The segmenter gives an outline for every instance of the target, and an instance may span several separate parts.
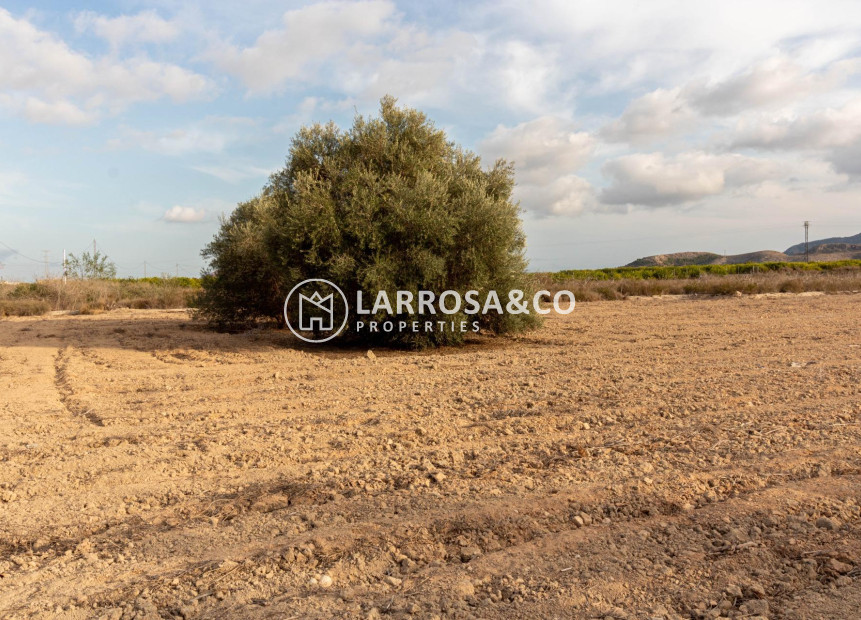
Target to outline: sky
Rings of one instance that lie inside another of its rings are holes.
[[[395,2],[380,0],[303,3],[247,1],[120,2],[4,2],[0,13],[0,279],[23,280],[59,273],[63,250],[77,254],[96,246],[117,263],[119,276],[198,275],[205,265],[199,254],[217,230],[220,216],[258,193],[271,173],[283,166],[292,135],[303,125],[331,120],[348,127],[355,114],[374,115],[384,94],[424,111],[450,138],[481,155],[488,165],[499,156],[514,162],[531,270],[617,266],[651,254],[695,250],[729,254],[766,249],[782,250],[803,239],[803,220],[811,220],[811,239],[861,233],[861,1],[673,1]]]

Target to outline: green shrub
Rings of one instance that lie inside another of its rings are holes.
[[[305,127],[294,137],[285,168],[273,175],[259,196],[241,204],[221,225],[220,231],[202,253],[210,262],[211,276],[203,279],[203,291],[198,301],[200,315],[219,326],[281,316],[285,296],[295,284],[309,278],[324,278],[337,284],[351,300],[359,289],[372,296],[384,289],[393,300],[397,290],[416,291],[498,291],[501,296],[511,289],[531,290],[531,277],[525,273],[524,240],[517,205],[510,200],[514,182],[512,166],[501,160],[485,171],[478,157],[454,144],[419,111],[397,107],[394,98],[383,98],[379,118],[356,117],[350,130],[342,131],[333,124]],[[337,342],[363,341],[372,343],[415,347],[462,342],[463,334],[446,331],[425,334],[369,333],[361,336],[347,329]],[[476,315],[482,329],[500,333],[516,331],[537,324],[535,315]],[[397,320],[412,320],[408,316],[382,317]],[[448,319],[459,321],[467,317],[454,315]]]

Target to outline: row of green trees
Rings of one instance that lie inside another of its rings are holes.
[[[843,260],[826,262],[775,262],[728,264],[674,266],[626,267],[583,270],[562,270],[551,275],[555,281],[575,280],[636,280],[659,279],[682,279],[697,278],[707,275],[732,275],[773,272],[818,271],[845,270],[861,269],[861,260]]]

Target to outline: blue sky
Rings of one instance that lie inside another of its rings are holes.
[[[802,220],[812,220],[812,238],[858,233],[861,224],[861,2],[614,2],[346,2],[294,3],[258,1],[192,2],[6,3],[0,9],[0,264],[0,277],[11,281],[43,275],[46,250],[51,274],[58,272],[63,249],[77,254],[97,242],[126,276],[163,273],[198,274],[203,264],[198,253],[216,231],[219,215],[258,192],[270,173],[282,165],[292,136],[302,124],[332,120],[346,127],[355,112],[373,114],[384,93],[425,111],[454,139],[489,159],[503,157],[515,161],[531,267],[536,270],[619,265],[652,253],[693,250],[735,253],[760,249],[781,250],[803,238]]]

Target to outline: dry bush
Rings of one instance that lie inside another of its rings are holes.
[[[49,303],[43,300],[29,299],[0,299],[0,316],[37,316],[47,313],[51,308]]]
[[[160,309],[190,307],[199,291],[198,281],[185,278],[176,280],[151,278],[144,280],[69,280],[65,283],[59,279],[38,281],[34,283],[6,284],[0,283],[0,315],[38,315],[54,310],[61,310],[92,314],[118,308],[155,308]]]

